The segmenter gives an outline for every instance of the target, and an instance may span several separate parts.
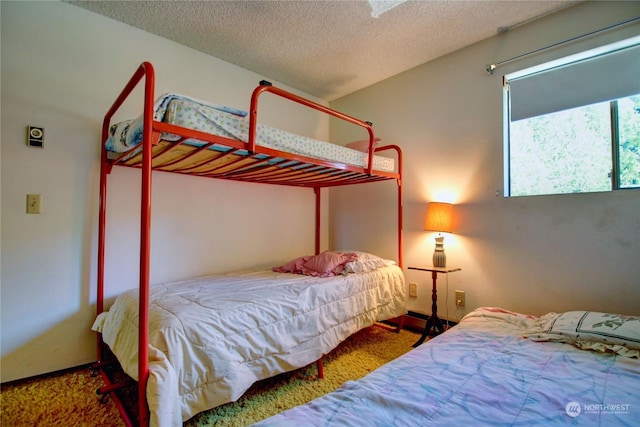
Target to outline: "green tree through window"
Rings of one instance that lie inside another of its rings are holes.
[[[629,188],[640,187],[640,95],[591,105],[515,121],[510,124],[509,164],[510,177],[510,196],[516,196],[606,191],[613,189],[612,178],[617,173],[618,188]],[[614,128],[618,129],[616,142],[616,133],[612,132]],[[614,159],[618,159],[618,165],[614,165]]]
[[[505,196],[521,196],[609,191],[623,189],[640,188],[640,72],[640,36],[634,36],[509,73],[504,76],[505,147]]]
[[[633,96],[629,98],[621,100],[618,104],[619,130],[619,188],[640,188],[640,96]]]

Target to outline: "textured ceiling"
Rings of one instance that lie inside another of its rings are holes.
[[[430,0],[407,1],[375,18],[371,16],[371,7],[367,1],[137,1],[112,1],[71,1],[67,2],[166,38],[237,65],[315,96],[330,101],[521,24],[576,3],[571,0],[548,1]]]

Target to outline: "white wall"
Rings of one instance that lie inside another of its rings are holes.
[[[449,298],[445,303],[446,281],[442,275],[439,284],[439,315],[455,319],[479,306],[498,306],[534,314],[573,309],[585,309],[640,314],[640,190],[585,194],[508,198],[503,198],[502,77],[505,73],[612,40],[640,34],[640,24],[636,23],[582,42],[570,44],[499,68],[493,76],[485,74],[485,66],[547,45],[640,15],[640,2],[585,2],[564,11],[453,53],[333,102],[332,107],[371,121],[383,143],[395,143],[403,147],[405,159],[405,267],[431,264],[435,234],[422,230],[428,201],[450,201],[456,204],[457,232],[444,238],[448,265],[462,267],[462,271],[448,277]],[[361,206],[349,207],[349,201],[361,194],[360,187],[331,190],[331,208],[348,209],[349,214],[331,215],[333,246],[360,239],[363,233],[349,226],[352,217],[363,223],[362,231],[372,226],[390,236],[393,221],[386,226]],[[431,312],[431,274],[405,270],[408,281],[418,282],[419,297],[409,299],[409,309],[427,314]],[[456,288],[466,291],[466,310],[455,309],[453,293]],[[390,238],[369,249],[393,255],[394,241]],[[344,130],[332,123],[331,137],[339,136]],[[393,187],[379,197],[392,196]]]
[[[250,94],[262,76],[161,38],[62,2],[5,2],[1,4],[2,164],[1,235],[1,381],[8,381],[95,361],[95,334],[89,330],[95,315],[95,299],[99,158],[99,141],[102,117],[137,66],[146,59],[156,65],[157,94],[173,91],[248,110]],[[312,190],[256,185],[157,173],[154,177],[152,255],[151,283],[256,265],[274,265],[314,250],[314,194]],[[139,174],[133,169],[115,168],[109,182],[109,205],[107,248],[107,294],[111,296],[137,285],[138,245]],[[329,119],[266,96],[260,99],[265,112],[260,114],[265,123],[305,135],[327,139]],[[25,146],[26,125],[45,127],[45,148],[41,150]],[[42,194],[42,215],[26,215],[26,193]]]
[[[98,145],[102,116],[134,69],[145,59],[156,65],[158,93],[174,91],[246,109],[250,93],[261,76],[174,43],[62,2],[1,2],[2,149],[1,154],[1,378],[3,382],[90,362],[95,359],[95,335],[89,331],[95,312],[95,285],[99,154]],[[428,264],[433,250],[433,234],[421,230],[427,201],[449,199],[457,204],[459,230],[445,241],[449,264],[462,266],[463,271],[449,276],[449,288],[467,291],[467,311],[482,305],[496,305],[532,313],[579,308],[635,313],[640,305],[640,219],[640,191],[506,199],[494,195],[502,186],[501,74],[515,69],[507,66],[491,78],[484,73],[484,65],[639,14],[638,3],[602,4],[589,2],[432,62],[337,101],[335,107],[372,122],[384,142],[402,145],[405,156],[405,266]],[[309,190],[198,179],[159,173],[154,175],[154,197],[152,282],[254,265],[269,265],[313,250],[313,193]],[[395,258],[395,187],[392,182],[331,190],[332,247],[358,247]],[[134,170],[116,168],[110,178],[107,277],[110,296],[134,285],[137,272],[137,244],[138,176]],[[269,112],[262,116],[267,123],[320,138],[328,135],[328,120],[267,100],[266,107],[277,105],[284,114]],[[406,270],[408,280],[420,282],[419,297],[409,301],[410,309],[430,313],[430,284],[427,275]],[[26,125],[45,126],[46,148],[42,150],[25,147]],[[43,194],[43,214],[25,215],[25,194]],[[348,140],[349,134],[337,126],[331,135]],[[440,313],[445,315],[444,288],[441,281]],[[449,299],[449,318],[463,315],[454,311],[452,295]]]

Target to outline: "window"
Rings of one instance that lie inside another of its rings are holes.
[[[518,196],[606,191],[640,187],[640,36],[632,39],[542,65],[505,76],[505,196]]]

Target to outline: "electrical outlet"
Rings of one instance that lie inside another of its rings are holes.
[[[41,212],[41,195],[39,194],[27,194],[27,200],[26,213],[31,214],[40,214]]]
[[[417,283],[409,283],[409,296],[412,297],[417,297]]]
[[[460,306],[461,307],[465,306],[465,292],[460,290],[455,290],[455,296],[456,306]]]

